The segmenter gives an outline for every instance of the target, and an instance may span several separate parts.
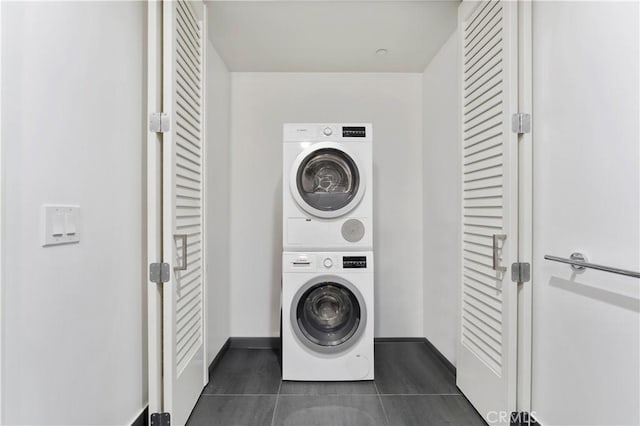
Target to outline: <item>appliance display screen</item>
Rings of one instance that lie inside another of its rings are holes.
[[[367,266],[367,261],[366,256],[343,256],[343,269],[366,268]]]
[[[342,130],[342,136],[345,137],[366,137],[366,132],[365,127],[343,127]]]

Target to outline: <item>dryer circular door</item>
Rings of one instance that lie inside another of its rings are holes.
[[[348,281],[340,277],[327,275],[314,278],[301,287],[295,295],[290,308],[290,318],[293,329],[299,341],[312,350],[323,353],[335,353],[343,351],[357,342],[365,330],[367,314],[363,297],[359,290]]]
[[[298,156],[292,168],[290,179],[290,189],[294,198],[300,207],[313,216],[324,218],[333,218],[341,216],[353,210],[361,200],[365,191],[366,182],[363,171],[341,145],[333,142],[322,142],[313,145]]]

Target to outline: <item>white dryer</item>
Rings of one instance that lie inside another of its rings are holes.
[[[282,380],[303,381],[353,381],[374,379],[374,299],[373,254],[369,252],[314,252],[302,253],[284,252],[283,260],[282,304],[283,308],[282,331]]]
[[[373,245],[372,224],[372,124],[284,124],[283,165],[283,245],[284,251],[325,250],[371,250]]]

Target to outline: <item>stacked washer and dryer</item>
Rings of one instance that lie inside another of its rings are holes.
[[[283,227],[282,336],[283,379],[301,381],[339,381],[374,380],[374,293],[372,217],[372,124],[284,124]]]

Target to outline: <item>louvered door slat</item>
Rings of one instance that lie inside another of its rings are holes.
[[[502,61],[502,55],[494,55],[489,57],[478,67],[472,72],[468,73],[463,83],[464,85],[464,90],[473,89],[478,85],[481,85],[483,81],[487,78],[487,75],[492,75],[496,72],[500,72],[500,65]]]
[[[481,327],[482,323],[477,321],[475,322],[464,321],[463,326],[469,332],[479,339],[476,343],[481,346],[486,351],[496,358],[500,360],[501,345],[502,343],[499,335],[495,331],[495,330],[489,327]]]
[[[502,297],[500,289],[490,285],[491,280],[485,280],[483,276],[479,278],[474,273],[465,271],[463,276],[463,280],[466,281],[469,287],[474,289],[483,293],[488,297],[495,299],[499,303]]]
[[[179,46],[176,51],[178,64],[185,68],[189,70],[196,80],[198,82],[200,82],[198,75],[198,65],[194,63],[194,61],[190,58],[188,53],[183,48]]]
[[[474,208],[470,207],[465,208],[465,216],[474,217],[485,217],[498,218],[502,218],[503,211],[501,206],[494,207],[478,207]]]
[[[483,123],[494,118],[502,113],[501,103],[499,100],[488,104],[485,108],[480,108],[472,114],[469,114],[469,118],[464,122],[464,132],[466,133],[476,128]]]
[[[501,279],[497,277],[495,271],[491,269],[486,273],[470,264],[466,264],[464,268],[463,275],[464,276],[479,282],[483,285],[496,291],[501,291],[501,288],[497,286],[500,284]]]
[[[496,7],[492,12],[493,16],[485,20],[480,30],[474,35],[472,40],[465,48],[465,59],[472,60],[481,50],[484,46],[492,44],[496,39],[502,35],[502,28],[501,24],[502,16],[500,7]]]
[[[474,283],[469,280],[464,280],[465,284],[465,293],[470,297],[476,300],[482,304],[488,307],[499,315],[501,315],[502,311],[502,305],[500,300],[491,297],[486,294],[480,290],[483,287],[476,287],[478,283]]]
[[[482,327],[478,325],[478,323],[465,322],[466,326],[471,329],[477,334],[482,335],[486,338],[485,340],[491,344],[494,349],[499,352],[502,342],[501,341],[500,334],[493,329],[489,327]]]
[[[187,6],[188,2],[177,3],[180,10],[182,12],[178,14],[178,19],[185,17],[184,23],[185,21],[189,27],[194,35],[194,37],[197,41],[199,47],[202,40],[200,33],[200,27],[198,23],[199,22],[197,16],[191,8]],[[201,59],[199,55],[197,59]]]
[[[500,6],[499,2],[486,1],[488,2],[482,2],[473,15],[465,25],[464,30],[465,37],[463,39],[463,46],[466,48],[473,39],[478,30],[482,28],[482,24],[486,21],[488,17],[492,16],[492,11],[496,8]]]
[[[196,142],[199,142],[200,136],[200,129],[201,123],[191,116],[190,112],[181,110],[177,112],[177,125],[184,130],[195,139],[189,142],[193,144],[196,149],[200,149],[200,145]]]
[[[484,244],[464,241],[463,246],[463,251],[467,251],[491,257],[492,255],[492,246],[489,244]]]
[[[200,90],[200,83],[197,79],[197,73],[190,68],[178,57],[177,66],[179,73],[180,78],[182,82],[186,84],[189,89],[194,93],[198,93]]]
[[[463,259],[465,264],[465,268],[478,274],[479,274],[486,283],[490,283],[495,277],[495,271],[492,266],[486,262],[477,260],[463,254]]]
[[[469,182],[464,184],[464,191],[470,191],[487,189],[494,188],[500,188],[502,184],[502,176],[493,177],[476,181]]]
[[[198,123],[198,127],[200,125],[200,121],[198,111],[191,106],[188,102],[185,102],[185,100],[181,98],[177,98],[176,101],[180,107],[180,111]]]
[[[472,244],[481,245],[491,248],[492,246],[492,242],[491,237],[487,236],[475,235],[477,234],[464,233],[463,236],[463,243],[468,243]]]
[[[490,197],[470,199],[465,199],[463,203],[463,208],[491,207],[497,207],[501,208],[502,204],[502,199],[499,195],[495,197]]]
[[[177,32],[178,38],[184,50],[182,51],[188,51],[192,55],[196,55],[200,48],[197,44],[192,35],[187,27],[180,18],[178,19]],[[194,57],[193,59],[199,66],[199,61],[197,57]]]
[[[502,153],[494,152],[484,152],[475,158],[469,159],[473,161],[469,161],[464,164],[465,168],[464,174],[466,175],[464,180],[472,180],[474,173],[488,169],[496,169],[501,170],[503,161],[502,157]]]
[[[493,187],[485,188],[479,187],[481,188],[466,188],[464,194],[464,199],[469,199],[491,197],[498,197],[502,196],[502,190],[498,185]]]
[[[467,78],[473,75],[480,68],[485,64],[503,52],[502,45],[503,40],[500,34],[499,34],[487,41],[487,43],[480,45],[478,49],[472,54],[464,58],[464,72]]]
[[[494,137],[472,146],[465,148],[464,153],[463,164],[466,165],[479,161],[486,157],[490,157],[502,154],[502,150],[501,133],[497,133]],[[482,152],[490,150],[492,152]]]
[[[187,304],[192,293],[197,295],[200,291],[200,288],[198,280],[198,277],[195,277],[190,280],[186,280],[179,289],[180,295],[185,301],[177,305],[177,309],[180,310],[182,305],[183,306]]]
[[[463,181],[465,184],[469,183],[478,182],[483,185],[487,180],[502,177],[502,164],[495,164],[496,162],[501,161],[501,157],[494,157],[481,162],[473,163],[474,169],[464,174]]]
[[[182,144],[187,143],[199,150],[201,149],[201,141],[200,136],[196,137],[187,131],[178,123],[175,130],[177,136]]]

